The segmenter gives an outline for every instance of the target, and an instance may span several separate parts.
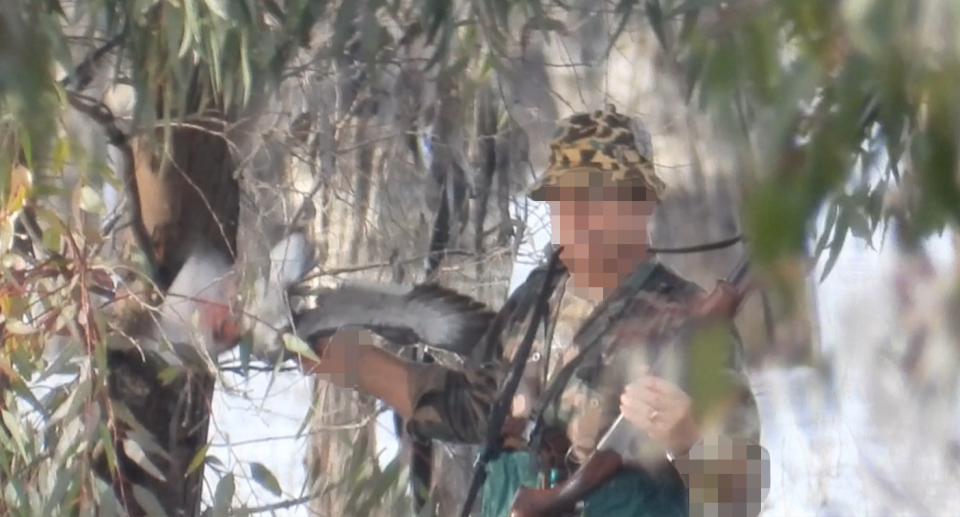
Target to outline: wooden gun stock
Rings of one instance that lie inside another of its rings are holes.
[[[613,451],[601,450],[595,452],[587,462],[579,468],[573,476],[566,481],[548,489],[535,489],[521,486],[512,504],[510,517],[556,517],[574,512],[577,503],[613,476],[623,465],[621,456]]]
[[[706,297],[702,301],[694,312],[694,319],[732,319],[736,314],[742,300],[742,293],[732,284],[726,281],[722,280],[717,282],[716,288]]]
[[[592,493],[613,476],[624,465],[620,454],[612,450],[597,450],[591,456],[571,477],[551,488],[539,489],[520,487],[512,503],[510,517],[561,517],[574,511],[577,503]],[[696,320],[733,319],[747,290],[744,281],[748,265],[745,257],[736,266],[728,279],[718,281],[714,290],[695,307],[692,316]]]

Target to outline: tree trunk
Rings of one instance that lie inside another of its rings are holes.
[[[226,140],[218,134],[221,125],[209,124],[210,131],[181,127],[172,129],[169,160],[159,160],[160,150],[144,140],[135,141],[136,156],[135,167],[140,210],[138,215],[145,224],[154,252],[158,259],[158,285],[165,290],[182,265],[195,239],[202,239],[230,257],[235,257],[239,198],[239,186],[233,175],[235,167]],[[110,398],[125,405],[153,436],[169,458],[148,452],[147,457],[166,477],[160,481],[136,467],[117,445],[124,482],[114,484],[117,494],[133,516],[147,515],[133,495],[130,483],[140,484],[155,495],[170,516],[193,516],[199,514],[203,481],[203,464],[188,474],[188,467],[207,442],[210,410],[215,378],[208,372],[190,371],[168,384],[162,383],[158,377],[164,366],[137,353],[110,352]]]
[[[328,165],[336,174],[323,173],[321,219],[323,226],[315,230],[323,236],[325,257],[321,267],[326,270],[359,266],[359,270],[326,281],[361,278],[382,280],[387,268],[378,267],[362,268],[363,264],[384,263],[388,257],[381,251],[396,243],[397,238],[409,243],[410,235],[397,236],[401,229],[407,232],[419,227],[410,220],[418,211],[414,208],[400,216],[391,212],[397,205],[385,205],[385,190],[396,187],[394,178],[404,186],[403,199],[417,198],[416,180],[408,175],[401,180],[398,169],[390,164],[397,161],[392,143],[396,138],[380,138],[378,131],[381,121],[388,126],[381,131],[388,132],[393,121],[363,115],[348,118],[343,132],[321,136],[333,140],[330,149],[347,148],[352,150],[330,158]],[[310,483],[314,493],[320,493],[310,504],[311,515],[358,515],[358,507],[367,503],[363,496],[380,473],[376,451],[376,399],[317,380],[311,444],[308,458]],[[376,504],[368,511],[371,517],[391,515],[390,504]],[[374,224],[374,208],[384,224]],[[408,201],[404,208],[412,207]]]

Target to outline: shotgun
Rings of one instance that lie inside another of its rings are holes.
[[[510,517],[555,517],[573,511],[577,504],[608,480],[623,466],[623,460],[618,452],[604,448],[608,440],[624,424],[621,414],[600,441],[594,453],[566,480],[551,488],[537,489],[522,486],[518,489],[511,507]],[[693,311],[692,319],[733,319],[748,290],[746,279],[749,266],[749,259],[745,255],[736,265],[727,280],[718,281],[716,287]]]

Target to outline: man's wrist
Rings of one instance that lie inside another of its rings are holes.
[[[369,344],[363,344],[356,347],[356,358],[355,365],[357,369],[349,377],[352,381],[351,389],[356,389],[369,394],[371,382],[370,376],[376,376],[376,368],[364,368],[364,362],[369,362],[371,354],[377,350],[376,346]]]
[[[668,456],[673,460],[674,458],[687,456],[692,448],[697,444],[702,441],[702,434],[698,425],[692,419],[688,419],[680,428],[681,429],[680,436],[674,447],[668,449]]]
[[[701,440],[696,441],[691,446],[677,449],[673,451],[667,451],[667,456],[670,461],[675,462],[679,459],[684,459],[689,457],[689,455],[695,445],[696,446]]]

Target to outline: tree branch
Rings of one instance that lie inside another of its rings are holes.
[[[100,101],[85,95],[68,91],[67,98],[73,108],[97,122],[104,130],[108,138],[109,143],[121,151],[124,157],[124,169],[122,173],[126,196],[131,204],[131,230],[136,243],[146,258],[149,276],[154,278],[158,269],[158,261],[145,226],[141,216],[141,207],[135,169],[134,153],[128,137],[116,124],[116,118],[108,107]]]

